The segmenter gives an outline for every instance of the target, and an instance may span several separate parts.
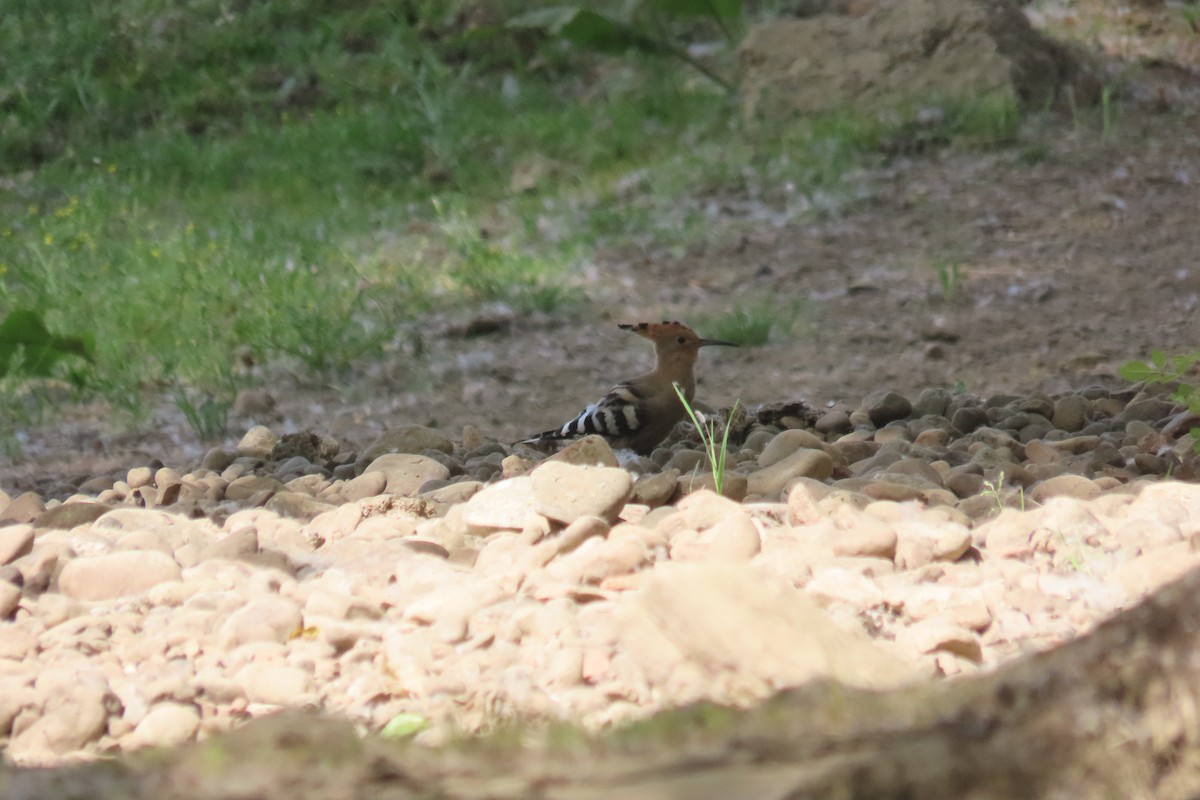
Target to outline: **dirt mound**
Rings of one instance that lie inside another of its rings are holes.
[[[1041,108],[1071,96],[1076,103],[1090,103],[1099,93],[1095,70],[1079,54],[1035,31],[1019,9],[1004,0],[916,0],[900,3],[883,3],[862,17],[824,15],[809,19],[777,20],[750,30],[739,53],[746,72],[743,83],[744,106],[748,115],[783,116],[852,107],[867,111],[898,107],[935,97],[949,99],[975,98],[996,93],[1007,94],[1025,106]]]

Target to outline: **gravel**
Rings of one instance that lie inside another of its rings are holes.
[[[356,450],[319,433],[250,429],[233,451],[210,450],[198,464],[140,464],[115,473],[79,476],[53,493],[0,496],[0,745],[17,765],[50,765],[142,747],[183,744],[286,707],[318,706],[376,732],[399,713],[419,714],[431,723],[417,738],[430,745],[503,719],[568,720],[598,729],[700,699],[743,705],[818,676],[870,688],[971,674],[1078,636],[1200,563],[1200,465],[1178,407],[1162,393],[1089,389],[1061,396],[969,396],[928,389],[912,400],[892,390],[873,393],[858,408],[763,410],[741,419],[720,496],[693,433],[683,427],[648,458],[629,458],[593,437],[551,456],[495,441],[473,426],[459,443],[431,429],[405,425]]]

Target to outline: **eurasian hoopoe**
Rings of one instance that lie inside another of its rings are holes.
[[[653,371],[614,386],[598,403],[588,406],[582,413],[559,428],[543,432],[517,443],[540,444],[594,434],[604,436],[615,449],[631,449],[641,455],[648,455],[686,414],[674,387],[676,383],[690,404],[695,392],[694,367],[701,347],[711,345],[738,346],[731,342],[701,338],[690,328],[678,322],[657,323],[620,324],[621,329],[629,330],[654,342],[657,362]]]

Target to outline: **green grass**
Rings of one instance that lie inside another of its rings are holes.
[[[681,387],[676,383],[674,389],[689,418],[696,429],[706,453],[713,476],[713,484],[717,494],[722,494],[726,469],[730,423],[737,411],[740,401],[735,401],[726,420],[723,434],[718,442],[716,431],[716,420],[704,420],[693,408],[686,398]]]
[[[888,125],[861,116],[832,114],[767,128],[745,125],[733,100],[680,65],[636,56],[599,59],[498,27],[506,14],[527,8],[520,2],[275,0],[263,4],[210,0],[107,0],[81,5],[60,0],[13,0],[0,18],[0,66],[6,79],[0,98],[0,314],[30,308],[58,335],[87,335],[96,345],[84,382],[53,392],[13,374],[0,380],[0,428],[40,422],[44,404],[99,397],[136,421],[164,398],[173,398],[200,436],[217,436],[237,389],[265,382],[268,366],[314,382],[348,385],[364,364],[401,350],[406,337],[430,312],[500,302],[521,314],[558,312],[581,304],[581,266],[612,244],[665,247],[681,255],[697,241],[716,235],[702,199],[715,193],[746,197],[799,214],[838,208],[845,175],[872,157]],[[745,343],[783,328],[785,313],[748,307],[739,321]]]
[[[951,302],[956,298],[962,275],[961,263],[958,258],[950,256],[941,256],[934,259],[933,266],[936,273],[942,299],[946,302]]]
[[[810,323],[812,313],[807,303],[800,301],[781,302],[771,295],[756,300],[737,302],[727,312],[714,316],[701,318],[699,323],[706,337],[728,341],[741,346],[753,346],[767,344],[773,337],[784,336],[792,332],[798,323]]]

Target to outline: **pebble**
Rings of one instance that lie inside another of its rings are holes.
[[[427,456],[401,453],[389,453],[370,460],[364,474],[382,473],[386,477],[385,492],[396,496],[414,496],[426,481],[435,480],[444,480],[450,476],[449,469],[439,462]]]
[[[800,449],[817,450],[827,450],[827,446],[823,439],[809,431],[800,429],[791,429],[782,432],[773,437],[763,449],[757,459],[757,463],[760,468],[769,467],[785,459]]]
[[[702,538],[700,542],[707,544],[709,558],[725,563],[748,562],[761,552],[761,541],[759,532],[751,518],[745,512],[726,516],[709,529]]]
[[[896,554],[898,538],[896,532],[889,524],[865,514],[844,513],[835,515],[834,520],[838,531],[831,538],[830,545],[834,554],[841,556],[860,556],[893,559]]]
[[[550,519],[567,525],[584,516],[597,516],[611,523],[615,521],[621,508],[631,495],[633,488],[633,480],[628,472],[620,468],[580,466],[563,462],[547,461],[531,473],[531,486],[534,511]]]
[[[1029,493],[1029,499],[1040,504],[1053,497],[1064,496],[1087,500],[1097,497],[1101,494],[1101,488],[1093,481],[1081,475],[1064,474],[1044,480],[1035,485]]]
[[[235,680],[250,702],[275,706],[296,707],[312,702],[312,675],[303,669],[278,663],[268,662],[248,664],[236,673]]]
[[[262,497],[264,502],[276,493],[285,489],[284,484],[274,477],[251,475],[236,478],[229,483],[225,490],[224,494],[227,499],[235,501],[244,501],[254,497]]]
[[[15,523],[32,523],[45,511],[46,507],[41,497],[33,492],[26,492],[11,500],[0,513],[0,526]]]
[[[269,460],[278,437],[268,428],[260,425],[250,429],[239,442],[236,448],[236,456],[241,457],[262,460]]]
[[[829,455],[822,450],[810,450],[806,449],[797,451],[770,466],[751,473],[747,478],[748,483],[747,488],[748,493],[765,498],[777,497],[788,484],[797,478],[805,477],[820,480],[826,479],[833,473],[833,461]]]
[[[618,459],[605,439],[597,435],[589,435],[568,444],[557,453],[551,456],[548,460],[581,466],[594,466],[616,468],[620,466]]]
[[[108,506],[100,503],[88,502],[73,502],[60,505],[45,511],[37,517],[33,524],[38,529],[69,529],[92,522],[98,519],[110,510]]]
[[[387,475],[381,471],[376,472],[366,472],[346,482],[341,492],[342,496],[349,501],[354,502],[383,493],[387,485]]]
[[[912,416],[919,418],[933,415],[934,416],[944,417],[952,399],[951,393],[943,388],[926,388],[920,392],[912,405]]]
[[[193,740],[200,728],[200,715],[194,705],[171,702],[157,703],[142,719],[124,744],[127,749],[136,749],[144,747],[170,748],[179,746]]]
[[[833,409],[820,416],[814,425],[814,429],[819,433],[824,434],[844,433],[849,432],[852,428],[852,424],[850,420],[849,415],[844,409]]]
[[[293,491],[281,491],[273,494],[265,504],[266,508],[282,516],[292,518],[310,520],[324,513],[334,510],[337,506],[317,500],[309,494]]]
[[[907,418],[912,413],[913,409],[911,402],[900,394],[893,391],[879,391],[869,395],[863,400],[862,408],[876,427],[881,428],[891,422]]]
[[[0,566],[11,564],[17,559],[28,554],[32,551],[35,538],[34,527],[29,524],[15,524],[0,528]]]
[[[634,484],[630,500],[654,508],[662,505],[669,501],[676,491],[676,485],[681,473],[677,470],[672,469],[654,473],[649,473],[639,476]]]
[[[71,559],[63,567],[58,579],[59,588],[67,597],[87,601],[100,601],[140,594],[163,582],[180,579],[181,569],[174,559],[163,553],[155,551],[124,551],[89,557]]]
[[[393,453],[419,454],[426,450],[434,450],[448,454],[453,452],[454,446],[450,439],[436,429],[415,425],[409,425],[393,429],[382,435],[364,450],[359,459],[361,463],[369,464],[381,455]]]
[[[107,689],[91,685],[65,685],[52,691],[37,687],[37,691],[46,697],[41,714],[26,728],[14,733],[6,749],[8,757],[19,763],[44,765],[50,763],[54,757],[77,751],[100,738],[106,728],[109,715],[113,709],[113,697]]]
[[[0,580],[0,621],[9,619],[17,609],[21,598],[22,592],[20,587],[10,582]]]
[[[534,512],[534,494],[532,477],[518,476],[487,486],[474,495],[466,502],[463,512],[463,521],[470,526],[483,529],[506,529],[519,530],[524,527],[527,517]]]
[[[678,476],[674,496],[680,498],[698,491],[717,491],[717,482],[715,477],[711,472],[693,473]],[[727,471],[722,478],[719,494],[736,502],[740,502],[745,499],[748,494],[748,478],[735,472]]]

